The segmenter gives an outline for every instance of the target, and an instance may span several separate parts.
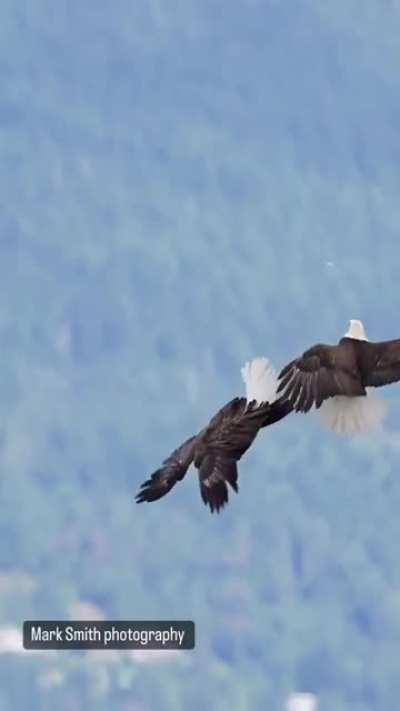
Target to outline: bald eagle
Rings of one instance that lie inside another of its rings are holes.
[[[238,491],[238,472],[237,463],[253,442],[259,430],[278,421],[291,412],[293,405],[286,399],[276,399],[277,380],[275,371],[271,368],[266,358],[256,358],[242,368],[242,376],[246,385],[246,397],[236,397],[222,407],[206,426],[196,435],[189,438],[173,452],[142,486],[136,497],[137,503],[155,501],[169,492],[177,482],[183,479],[192,462],[198,471],[201,497],[204,503],[210,507],[211,512],[218,512],[228,501],[228,483],[234,491]]]
[[[400,380],[400,339],[380,342],[369,342],[361,320],[350,320],[348,331],[337,345],[318,344],[309,349],[282,369],[278,377],[279,381],[278,391],[282,397],[287,398],[296,412],[306,413],[314,406],[320,410],[322,423],[339,433],[348,434],[364,433],[375,429],[380,426],[386,413],[386,404],[379,397],[372,395],[369,388],[382,386]]]

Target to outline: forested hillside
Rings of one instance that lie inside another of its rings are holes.
[[[347,0],[240,0],[229,4],[212,0],[116,0],[112,3],[70,0],[3,1],[0,11],[0,196],[0,390],[0,711],[87,711],[280,710],[291,691],[316,693],[321,711],[387,711],[398,708],[400,692],[400,478],[400,390],[394,385],[381,393],[390,403],[385,430],[374,437],[345,440],[321,429],[315,415],[293,415],[263,432],[240,464],[240,491],[219,516],[211,516],[201,501],[195,471],[158,504],[135,506],[137,487],[181,441],[202,427],[218,407],[243,390],[239,368],[253,355],[267,355],[278,369],[314,342],[334,342],[345,333],[349,318],[363,318],[370,339],[399,338],[399,238],[400,81],[398,47],[400,7],[394,2]],[[17,634],[24,619],[79,617],[118,619],[193,619],[196,624],[196,650],[182,653],[30,653],[21,651]]]

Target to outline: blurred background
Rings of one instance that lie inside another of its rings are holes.
[[[316,708],[322,711],[386,711],[397,708],[400,691],[400,569],[399,390],[394,386],[380,392],[390,403],[385,429],[374,437],[347,440],[321,430],[315,415],[292,416],[263,432],[240,464],[240,491],[219,516],[210,514],[201,501],[195,471],[159,503],[135,506],[137,487],[180,442],[203,426],[216,409],[243,389],[239,370],[247,358],[266,354],[278,369],[313,342],[335,342],[344,334],[349,318],[362,318],[370,339],[399,338],[399,193],[400,127],[399,4],[388,0],[240,0],[229,4],[218,0],[2,1],[0,13],[0,394],[0,709],[134,711],[226,710]],[[20,637],[23,619],[194,619],[197,649],[183,653],[23,652]]]

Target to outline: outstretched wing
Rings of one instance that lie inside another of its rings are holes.
[[[196,453],[195,464],[199,471],[199,478],[200,490],[203,501],[210,506],[211,512],[220,510],[228,501],[228,483],[236,493],[238,490],[238,474],[237,463],[253,442],[260,428],[277,421],[290,412],[292,408],[290,404],[281,402],[271,404],[265,403],[259,406],[255,401],[248,404],[246,398],[236,398],[221,409],[203,432]]]
[[[184,477],[189,467],[193,460],[197,437],[196,435],[187,440],[179,447],[163,462],[161,467],[154,472],[149,479],[142,484],[139,492],[136,496],[136,502],[140,503],[145,501],[149,502],[154,501],[162,497],[170,491],[176,483]]]
[[[367,342],[362,344],[362,356],[363,370],[365,374],[363,380],[365,386],[373,386],[377,387],[389,384],[400,380],[400,339],[377,343],[371,343]]]
[[[288,399],[296,412],[308,412],[314,404],[318,409],[325,399],[338,395],[354,396],[367,394],[358,377],[351,360],[352,353],[350,348],[338,346],[329,346],[319,345],[305,352],[302,357],[296,359],[283,368],[278,377],[280,381],[278,390],[284,398]]]
[[[261,426],[264,427],[268,426],[277,422],[285,417],[293,411],[293,406],[290,401],[283,397],[282,397],[271,403],[269,409]]]

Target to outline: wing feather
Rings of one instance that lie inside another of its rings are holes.
[[[368,386],[380,387],[400,380],[400,339],[378,343],[369,343],[363,344],[363,357],[367,365],[365,369],[364,384]]]
[[[193,460],[197,438],[197,436],[193,436],[187,440],[175,450],[163,461],[162,466],[158,469],[141,485],[140,490],[136,496],[136,502],[141,503],[145,501],[149,502],[157,500],[167,494],[179,480],[182,480]]]
[[[306,380],[298,377],[294,383],[293,388],[291,392],[290,400],[291,404],[295,407],[298,401],[300,395],[304,387],[305,381]]]
[[[297,404],[301,412],[302,411],[306,411],[307,404],[310,396],[310,378],[308,373],[304,381],[303,386],[298,399]]]
[[[278,392],[292,404],[294,410],[298,412],[308,412],[313,404],[318,409],[324,400],[337,395],[365,395],[366,392],[356,373],[346,369],[346,361],[343,357],[344,349],[349,347],[319,345],[307,351],[299,358],[293,361],[283,368],[278,377],[279,381]]]

